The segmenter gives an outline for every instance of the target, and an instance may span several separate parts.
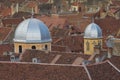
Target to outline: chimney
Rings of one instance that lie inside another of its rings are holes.
[[[16,12],[19,12],[19,3],[17,3],[16,6]]]
[[[112,47],[108,47],[108,58],[111,58],[113,53],[113,48]]]
[[[38,14],[39,13],[38,6],[39,5],[35,6],[35,13]]]
[[[11,9],[11,14],[12,16],[15,12],[14,11],[14,4],[12,2]]]

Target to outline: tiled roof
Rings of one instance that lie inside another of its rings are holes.
[[[65,18],[61,18],[53,16],[49,17],[50,16],[40,16],[42,17],[39,16],[37,17],[35,18],[37,18],[44,22],[48,27],[51,31],[53,27],[58,27],[62,29],[63,28],[67,25],[67,19]]]
[[[24,20],[21,18],[8,18],[6,19],[2,19],[2,22],[4,26],[5,27],[9,25],[9,26],[13,25],[17,25],[22,21]]]
[[[66,46],[69,50],[75,52],[73,51],[78,52],[83,51],[83,41],[84,41],[82,36],[66,36],[64,37],[59,41],[58,42],[54,41],[53,44]],[[57,43],[54,43],[55,42]]]
[[[55,51],[66,52],[67,51],[67,47],[66,46],[56,45],[52,45],[51,47],[51,51]]]
[[[12,30],[12,28],[6,27],[1,27],[0,30],[0,41],[5,41],[5,40],[11,32]]]
[[[112,80],[110,79],[114,80],[118,80],[120,79],[120,75],[118,71],[110,64],[109,65],[108,61],[104,61],[104,62],[91,65],[87,65],[86,68],[87,66],[88,73],[86,72],[85,67],[82,66],[84,65],[74,65],[58,64],[53,64],[37,63],[38,64],[34,63],[25,63],[27,62],[22,63],[6,62],[0,62],[0,79],[3,80],[35,80],[33,79],[38,80],[42,80],[40,79],[45,80],[90,80],[89,76],[88,78],[88,74],[89,74],[92,80]]]
[[[0,14],[3,18],[4,17],[11,15],[11,9],[9,8],[5,8],[3,9],[2,9]]]
[[[40,59],[40,62],[43,63],[51,63],[53,59],[54,59],[56,55],[61,55],[60,60],[59,58],[56,62],[56,64],[72,64],[77,57],[80,57],[86,60],[90,57],[90,56],[82,54],[77,53],[65,52],[54,51],[50,52],[43,51],[37,50],[26,50],[20,57],[22,62],[32,62],[32,58],[36,58]]]
[[[82,14],[70,14],[68,15],[60,15],[61,18],[66,18],[70,24],[75,25],[75,26],[79,25],[80,20],[82,19]]]
[[[69,29],[62,29],[53,27],[51,31],[52,38],[53,37],[63,37],[68,35]]]
[[[78,27],[80,30],[80,32],[84,33],[86,27],[91,23],[91,19],[82,19],[79,27]]]
[[[119,30],[120,20],[120,19],[116,19],[111,17],[107,17],[103,19],[96,19],[95,22],[97,24],[101,27],[103,34],[104,37],[110,35],[112,35],[116,36]]]
[[[70,66],[56,65],[42,64],[38,64],[22,63],[14,63],[4,62],[0,62],[0,79],[3,80],[89,80],[89,79],[83,67],[79,66]]]
[[[31,13],[27,12],[24,12],[20,11],[18,12],[13,14],[12,17],[15,18],[22,18],[25,17],[23,18],[31,17]]]
[[[35,8],[33,7],[37,6],[37,2],[33,1],[29,1],[28,3],[27,1],[27,7],[31,8]]]
[[[120,78],[120,73],[112,66],[107,62],[105,62],[98,64],[93,66],[93,65],[91,66],[87,66],[89,72],[92,78],[92,80],[97,80],[95,79],[100,80],[107,80],[105,79],[110,80],[119,80]]]
[[[120,69],[120,63],[119,60],[120,62],[120,57],[118,56],[112,56],[112,58],[110,60],[116,67]]]
[[[0,44],[0,56],[4,55],[2,54],[4,53],[2,52],[13,51],[13,44]]]
[[[55,56],[54,54],[48,54],[43,51],[35,50],[27,50],[20,56],[21,60],[21,61],[26,62],[32,62],[32,58],[36,58],[40,59],[40,62],[43,63],[50,63]],[[48,53],[49,53],[49,52],[48,51]],[[34,53],[35,53],[35,54],[34,55]]]

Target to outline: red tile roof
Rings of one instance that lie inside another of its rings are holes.
[[[67,19],[65,18],[61,18],[53,16],[49,17],[50,16],[40,16],[42,17],[39,16],[37,17],[35,18],[37,18],[44,22],[48,27],[51,31],[53,27],[58,27],[62,29],[63,28],[67,25]]]
[[[92,66],[94,65],[90,66],[87,66],[88,70],[89,71],[91,76],[93,80],[97,80],[95,79],[100,80],[107,80],[105,79],[110,80],[119,80],[120,78],[120,73],[113,67],[107,62],[99,64]]]
[[[0,14],[3,18],[4,17],[11,15],[11,8],[4,8],[5,9],[2,9]]]
[[[56,62],[56,64],[72,64],[77,57],[80,57],[86,60],[91,56],[82,54],[77,53],[65,52],[60,51],[62,52],[58,51],[54,51],[48,52],[37,50],[26,50],[20,57],[21,61],[24,62],[32,62],[32,58],[36,58],[40,59],[40,62],[43,63],[51,63],[53,59],[54,59],[56,55],[61,55],[60,60],[59,58]]]
[[[57,51],[64,52],[68,51],[66,46],[56,45],[52,45],[51,47],[51,51]]]
[[[120,69],[120,63],[119,60],[120,62],[120,57],[118,56],[112,56],[112,58],[110,60],[116,67]]]
[[[0,41],[5,41],[9,35],[12,31],[12,28],[6,27],[1,27],[0,30]]]
[[[116,19],[111,17],[107,17],[103,19],[96,19],[95,22],[97,24],[101,27],[103,34],[104,38],[105,37],[109,35],[113,35],[116,36],[120,28],[119,26],[120,24],[120,19]]]
[[[4,55],[2,54],[4,53],[2,52],[13,51],[13,44],[0,44],[0,56]]]
[[[53,44],[66,46],[69,50],[74,52],[78,52],[82,51],[83,53],[83,45],[84,39],[83,41],[83,36],[78,36],[80,35],[76,36],[68,36],[62,37],[62,39],[60,41],[56,42],[56,39],[53,43]],[[59,39],[59,38],[58,37],[58,39]],[[57,43],[54,43],[55,42]]]
[[[80,80],[78,79],[85,80],[89,80],[89,79],[83,67],[79,66],[70,66],[64,65],[66,66],[62,65],[55,65],[43,64],[39,64],[23,63],[14,63],[4,62],[0,62],[0,79],[3,80],[42,80],[40,79],[45,80],[78,80],[76,79]]]
[[[21,18],[8,18],[6,19],[2,19],[2,22],[5,28],[7,26],[17,25],[22,21],[24,20]]]
[[[38,80],[68,80],[89,80],[88,75],[84,67],[80,65],[74,66],[76,65],[71,66],[73,65],[53,64],[47,64],[37,63],[39,64],[31,63],[22,63],[0,62],[0,79],[3,80],[35,80],[33,79]],[[86,66],[88,70],[88,71],[90,74],[91,79],[94,80],[112,80],[110,79],[114,80],[118,80],[120,79],[120,75],[118,71],[106,61],[98,64],[88,65]]]
[[[28,8],[33,8],[37,6],[37,2],[33,1],[28,1],[30,2],[26,2],[28,3],[26,4]]]

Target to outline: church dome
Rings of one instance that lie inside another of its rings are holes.
[[[84,38],[102,38],[102,33],[101,29],[97,24],[93,23],[92,23],[88,25],[85,30],[84,34]]]
[[[38,43],[51,42],[52,41],[48,27],[41,21],[37,19],[33,18],[28,18],[30,19],[27,19],[21,22],[18,26],[15,32],[14,41],[14,42],[18,42],[31,43]]]

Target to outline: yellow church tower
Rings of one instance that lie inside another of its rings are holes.
[[[88,25],[85,30],[84,35],[84,54],[90,55],[95,54],[94,51],[95,44],[96,45],[100,45],[98,46],[102,47],[102,31],[100,27],[96,24],[94,23],[92,23]]]
[[[20,23],[16,29],[14,39],[13,38],[14,42],[14,52],[17,53],[21,53],[25,51],[27,49],[43,50],[51,51],[51,41],[52,41],[48,27],[41,21],[35,18],[29,18],[25,20]]]

